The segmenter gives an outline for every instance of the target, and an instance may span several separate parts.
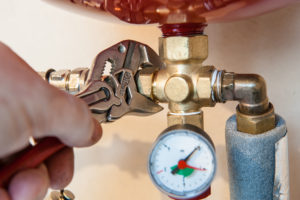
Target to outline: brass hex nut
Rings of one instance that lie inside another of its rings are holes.
[[[71,73],[69,77],[68,87],[68,91],[73,92],[78,92],[80,88],[80,73]]]
[[[146,67],[144,68],[138,72],[137,79],[137,86],[139,93],[150,98],[152,98],[152,86],[156,70],[152,67]]]
[[[185,124],[189,124],[194,125],[198,127],[203,128],[203,112],[198,112],[197,114],[187,115],[180,114],[174,113],[168,113],[167,117],[168,119],[168,127],[173,126],[171,125]]]
[[[60,71],[55,71],[50,74],[49,78],[49,82],[50,84],[55,86],[63,90],[67,90],[67,87],[69,79],[69,75],[71,71],[69,70],[58,70]]]
[[[201,105],[202,106],[214,106],[215,104],[215,103],[212,98],[212,91],[213,89],[211,85],[212,83],[211,77],[212,75],[212,70],[215,68],[212,66],[205,66],[206,69],[204,71],[199,74],[197,81],[196,89],[198,98]]]
[[[180,36],[172,37],[160,38],[159,53],[163,58],[168,60],[171,61],[178,61],[183,60],[194,59],[204,61],[208,56],[208,40],[206,35],[198,35],[200,36],[196,36],[186,37]]]
[[[270,102],[270,106],[269,109],[266,113],[258,115],[247,115],[240,112],[238,106],[237,108],[237,112],[236,116],[237,122],[237,130],[241,132],[252,134],[260,134],[268,131],[274,128],[275,128],[275,115],[273,106]]]
[[[77,68],[70,72],[68,82],[68,92],[73,93],[79,92],[83,87],[84,87],[85,83],[88,73],[88,69],[86,68]]]

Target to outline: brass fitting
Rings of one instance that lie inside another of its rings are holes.
[[[220,72],[219,76],[222,77],[221,81],[216,83],[214,86],[215,99],[220,102],[224,102],[230,100],[240,101],[236,109],[237,113],[237,125],[238,131],[253,134],[257,134],[262,133],[275,128],[275,116],[274,109],[272,105],[268,100],[265,80],[260,76],[256,74],[237,74],[225,72]]]
[[[237,126],[237,130],[243,132],[253,134],[258,134],[263,133],[272,129],[275,128],[275,115],[273,106],[270,102],[268,110],[265,111],[265,113],[256,115],[248,115],[241,112],[238,105],[236,110],[237,114],[236,113]]]
[[[159,71],[150,77],[154,77],[151,92],[151,97],[160,102],[168,102],[170,111],[173,113],[185,113],[198,112],[202,106],[213,106],[215,103],[211,100],[212,88],[210,82],[211,74],[215,67],[207,66],[203,66],[202,63],[208,56],[208,45],[207,36],[203,35],[198,35],[196,36],[186,37],[176,36],[174,37],[160,38],[160,43],[159,47],[160,55],[166,64],[166,68]],[[144,91],[140,89],[139,91]]]
[[[194,125],[202,129],[204,129],[203,120],[203,112],[201,111],[198,112],[190,113],[186,114],[188,115],[177,113],[171,113],[169,112],[167,116],[168,121],[168,125],[169,127],[174,125],[183,124],[189,124]]]
[[[157,72],[153,73],[146,78],[141,76],[147,72],[141,73],[140,82],[146,82],[152,79],[151,89],[150,93],[148,88],[143,85],[144,89],[139,89],[139,91],[159,102],[168,102],[170,111],[168,115],[168,124],[169,126],[177,124],[193,124],[203,129],[203,114],[200,107],[208,106],[212,106],[216,105],[212,98],[211,74],[215,68],[211,66],[203,66],[202,63],[208,56],[208,39],[206,35],[195,35],[197,36],[185,37],[178,36],[172,37],[160,38],[159,43],[159,53],[166,65],[166,68],[162,69]]]
[[[203,66],[202,63],[208,56],[208,47],[207,36],[203,35],[187,37],[178,36],[172,37],[160,38],[159,52],[167,67],[154,72],[149,69],[142,69],[138,77],[139,92],[159,102],[165,102],[169,104],[168,125],[191,123],[203,129],[203,116],[193,114],[200,111],[201,107],[208,107],[214,106],[216,102],[225,102],[229,100],[240,101],[237,110],[237,118],[238,130],[244,132],[254,134],[262,133],[275,127],[275,116],[273,107],[268,101],[265,81],[261,76],[254,74],[235,74],[217,70],[212,66]]]
[[[41,72],[39,73],[41,77],[52,85],[65,91],[72,94],[78,93],[81,89],[82,90],[85,85],[88,75],[89,69],[87,68],[78,68],[71,71],[72,70],[62,70],[56,71],[52,69],[48,70],[45,74],[45,72]]]
[[[236,100],[240,102],[239,106],[239,110],[243,113],[253,115],[261,114],[268,110],[269,106],[269,102],[267,96],[267,92],[265,80],[260,76],[256,74],[239,74],[229,73],[225,72],[223,77],[223,81],[221,90],[222,97],[217,97],[223,101],[230,100]]]
[[[193,36],[178,36],[159,38],[159,53],[165,64],[159,70],[157,66],[143,66],[136,76],[137,88],[140,93],[158,102],[168,103],[170,112],[168,115],[168,125],[181,124],[188,123],[203,128],[203,115],[201,109],[203,107],[212,107],[218,102],[225,102],[229,100],[240,101],[237,110],[237,123],[239,131],[254,134],[258,134],[269,130],[275,127],[275,116],[273,107],[269,102],[267,96],[266,84],[264,80],[261,76],[254,74],[238,74],[221,71],[216,70],[213,66],[203,66],[202,62],[208,57],[208,38],[204,35],[197,35]],[[68,70],[55,71],[51,70],[40,75],[46,80],[53,85],[71,93],[79,92],[84,86],[86,82],[89,70],[84,68],[80,68],[72,71]]]
[[[47,81],[52,85],[55,85],[56,87],[66,91],[68,91],[68,87],[67,87],[69,79],[69,76],[71,71],[69,70],[60,70],[58,71],[53,71],[53,72],[49,74],[49,77]]]
[[[213,79],[213,75],[217,70],[212,66],[203,66],[199,72],[198,72],[196,88],[196,91],[198,99],[197,100],[199,104],[203,107],[211,107],[215,106],[216,102],[213,97],[213,87],[212,82],[214,81]]]
[[[83,89],[84,86],[88,76],[89,70],[90,69],[84,68],[79,68],[72,70],[71,73],[70,72],[68,81],[69,80],[67,84],[67,88],[70,93],[76,93]]]
[[[196,35],[198,36],[187,37],[183,37],[179,36],[173,37],[160,38],[159,43],[160,43],[159,48],[159,55],[167,62],[179,62],[186,61],[191,62],[191,60],[195,60],[198,62],[202,63],[208,56],[208,40],[206,35]]]

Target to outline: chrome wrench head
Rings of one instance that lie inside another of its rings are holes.
[[[136,83],[134,77],[139,69],[144,66],[158,68],[163,68],[164,66],[158,55],[149,47],[143,44],[131,40],[127,40],[118,43],[98,54],[90,71],[87,81],[87,87],[78,95],[79,97],[93,102],[90,106],[92,112],[96,115],[100,115],[101,121],[112,121],[119,118],[128,113],[140,113],[149,114],[159,112],[163,108],[148,98],[138,93]],[[106,98],[100,99],[104,92],[106,92]],[[108,62],[111,66],[106,66]],[[90,97],[86,96],[93,95]]]
[[[121,103],[120,99],[114,95],[114,92],[110,86],[106,82],[100,81],[93,81],[85,87],[85,89],[78,94],[76,96],[80,98],[87,103],[94,117],[100,122],[106,122],[107,120],[107,111],[114,105],[120,105]]]
[[[121,100],[121,104],[119,105],[114,105],[112,106],[108,116],[109,120],[112,121],[117,119],[128,113],[137,113],[147,115],[151,114],[156,113],[162,110],[163,108],[146,97],[137,92],[137,89],[134,77],[132,71],[129,69],[120,69],[119,71],[115,72],[114,76],[118,78],[118,82],[115,95]]]

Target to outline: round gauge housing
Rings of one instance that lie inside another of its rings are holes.
[[[171,197],[177,199],[191,199],[199,196],[208,190],[215,175],[217,163],[214,146],[209,136],[200,128],[190,125],[175,125],[165,130],[157,139],[153,146],[149,157],[148,166],[148,171],[153,182],[162,192]]]

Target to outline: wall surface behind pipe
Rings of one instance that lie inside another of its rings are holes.
[[[287,122],[289,134],[290,167],[291,187],[291,200],[300,199],[300,190],[296,188],[300,185],[300,174],[296,172],[300,167],[300,136],[298,132],[300,128],[299,118],[300,112],[300,82],[299,78],[300,70],[300,5],[298,4],[266,15],[242,21],[231,23],[210,25],[205,31],[209,36],[209,58],[205,63],[239,73],[257,73],[265,77],[268,87],[268,93],[277,113],[284,117]],[[128,25],[115,20],[105,21],[109,18],[100,14],[75,12],[61,8],[39,0],[12,0],[0,2],[0,40],[9,45],[36,70],[40,71],[52,67],[59,69],[90,66],[95,55],[101,50],[121,40],[132,39],[148,44],[157,50],[157,39],[160,35],[160,31],[154,26],[138,26]],[[75,194],[78,200],[89,199],[97,199],[114,200],[118,199],[131,200],[151,200],[166,199],[152,184],[147,174],[146,163],[149,150],[152,143],[156,137],[166,126],[166,110],[158,114],[147,118],[126,117],[112,124],[103,125],[104,133],[102,140],[91,148],[76,150],[76,171],[73,181],[69,187]],[[234,112],[236,103],[219,104],[214,108],[205,109],[205,128],[215,142],[219,166],[217,175],[212,187],[213,194],[210,200],[229,199],[229,195],[224,133],[225,122]]]

